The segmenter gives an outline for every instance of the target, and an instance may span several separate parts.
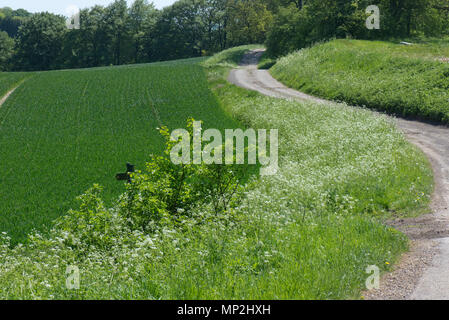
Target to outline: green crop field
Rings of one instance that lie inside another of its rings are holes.
[[[359,105],[403,116],[445,123],[449,124],[449,63],[442,58],[449,57],[449,41],[445,40],[435,41],[407,46],[385,42],[376,42],[352,40],[336,40],[299,51],[280,59],[271,70],[272,75],[288,86],[298,89],[311,94],[338,101],[344,101],[352,105]]]
[[[105,187],[105,197],[108,203],[124,191],[124,183],[115,181],[115,174],[124,171],[126,163],[131,162],[141,169],[151,153],[161,153],[163,145],[156,128],[165,125],[172,129],[184,127],[188,117],[204,120],[204,127],[224,128],[235,127],[236,123],[220,110],[216,99],[209,90],[204,71],[196,62],[201,60],[194,59],[179,62],[125,67],[36,73],[21,86],[16,91],[0,109],[0,160],[2,171],[0,178],[0,193],[2,197],[0,204],[0,232],[5,231],[16,241],[24,241],[31,229],[44,230],[57,217],[66,213],[74,203],[75,197],[82,193],[94,183],[99,183]],[[23,78],[23,74],[0,74],[0,91]]]

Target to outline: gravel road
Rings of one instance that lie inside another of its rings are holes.
[[[363,294],[366,300],[382,300],[386,299],[401,300],[423,300],[432,299],[449,300],[449,128],[419,122],[400,119],[395,119],[398,128],[402,130],[408,139],[422,150],[430,160],[434,171],[435,179],[435,190],[432,200],[432,213],[413,219],[400,219],[387,222],[409,236],[411,240],[411,251],[405,254],[392,272],[383,276],[379,290],[372,290]],[[257,64],[264,50],[260,49],[252,51],[244,56],[239,68],[231,71],[228,80],[235,85],[272,97],[288,99],[313,101],[319,103],[333,103],[289,88],[273,78],[267,70],[257,70]]]

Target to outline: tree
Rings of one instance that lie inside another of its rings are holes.
[[[230,0],[228,4],[229,15],[230,17],[227,28],[230,44],[234,46],[238,45],[254,43],[263,43],[266,39],[266,35],[273,18],[271,12],[267,9],[266,5],[258,0],[246,0],[234,1]]]
[[[81,11],[80,30],[66,30],[64,18],[46,13],[32,15],[24,10],[0,9],[0,28],[6,28],[11,38],[18,28],[16,55],[18,68],[32,70],[58,68],[91,67],[115,64],[139,63],[209,55],[232,46],[266,42],[270,54],[279,56],[317,42],[334,38],[345,38],[372,39],[424,35],[437,36],[449,33],[449,0],[180,0],[162,10],[156,10],[149,0],[135,0],[128,8],[126,0],[116,0],[107,7],[97,6]],[[368,30],[364,24],[368,16],[365,11],[368,5],[377,4],[381,11],[381,30]],[[11,40],[5,40],[5,45],[10,53]]]
[[[155,60],[166,60],[193,57],[201,56],[203,48],[205,47],[205,28],[200,14],[204,4],[204,0],[181,0],[168,7],[163,9],[158,18],[153,30],[153,34],[151,54],[151,58]]]
[[[125,48],[127,37],[129,36],[128,31],[128,11],[127,4],[126,0],[116,0],[107,7],[105,13],[105,24],[103,25],[111,41],[111,47],[110,45],[112,60],[113,64],[118,65],[122,64],[123,57],[123,53],[126,49]]]
[[[23,9],[13,10],[10,7],[0,8],[0,31],[4,31],[8,33],[9,36],[13,38],[16,37],[19,28],[32,14],[27,11]]]
[[[293,51],[306,45],[305,35],[307,34],[303,28],[309,25],[306,21],[307,16],[295,8],[288,7],[286,8],[280,8],[278,14],[274,17],[274,21],[268,33],[266,43],[268,54],[272,57],[278,57],[282,55]]]
[[[204,38],[204,48],[208,53],[213,52],[220,50],[224,50],[226,47],[227,36],[227,32],[226,28],[229,17],[226,10],[227,0],[205,0],[202,4],[200,8],[200,14],[205,33]]]
[[[436,37],[449,34],[449,0],[429,0],[427,6],[418,14],[415,13],[413,17],[412,31],[416,30],[423,33],[427,36],[434,36]]]
[[[12,58],[14,51],[14,40],[8,36],[7,32],[0,31],[0,71],[5,71],[9,70],[10,60]]]
[[[282,4],[287,6],[292,3],[294,4],[297,9],[301,10],[303,8],[304,4],[304,0],[281,0],[281,2]]]
[[[156,16],[156,10],[153,4],[149,4],[147,0],[136,0],[132,5],[129,11],[129,29],[131,33],[132,37],[133,47],[133,62],[138,63],[143,61],[146,55],[144,51],[145,49],[145,39],[147,39],[151,32],[151,27],[155,24]]]
[[[60,55],[62,47],[64,36],[67,31],[64,17],[46,12],[36,14],[26,21],[19,29],[17,37],[17,55],[19,68],[30,70],[48,70],[55,66],[56,60]]]
[[[82,10],[80,13],[81,33],[79,57],[80,56],[82,66],[87,67],[93,67],[110,64],[112,60],[109,50],[111,39],[106,23],[106,9],[102,6],[97,5],[89,9]]]

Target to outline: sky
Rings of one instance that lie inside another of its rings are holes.
[[[76,7],[80,9],[91,7],[95,5],[103,5],[105,6],[113,2],[113,0],[38,0],[40,1],[32,0],[0,0],[0,7],[9,7],[15,10],[21,8],[33,13],[38,12],[46,11],[57,14],[61,14],[67,16],[70,11],[70,8]],[[149,0],[149,2],[153,2],[157,8],[159,9],[172,4],[177,0]],[[127,0],[128,4],[132,4],[133,0]]]

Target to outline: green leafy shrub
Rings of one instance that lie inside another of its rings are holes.
[[[151,159],[146,165],[145,172],[139,171],[132,175],[132,182],[127,187],[127,191],[120,197],[120,211],[134,226],[148,232],[153,232],[162,226],[171,226],[175,223],[180,223],[184,220],[192,218],[192,210],[197,207],[210,204],[216,213],[228,213],[238,199],[239,191],[246,176],[248,166],[217,164],[208,165],[204,164],[174,164],[170,158],[170,153],[177,142],[172,140],[167,126],[159,130],[166,143],[166,150],[162,156],[151,155]],[[193,126],[194,120],[190,119],[187,126],[189,134],[193,137]],[[193,141],[189,149],[193,152]]]

